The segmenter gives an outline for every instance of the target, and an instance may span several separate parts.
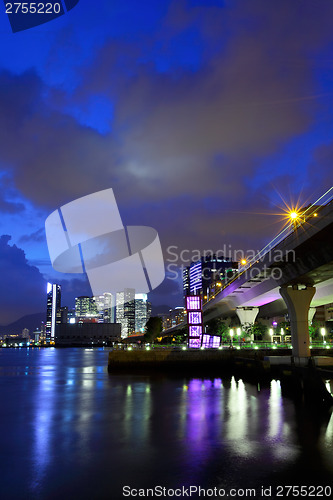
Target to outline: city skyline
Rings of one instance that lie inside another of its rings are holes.
[[[167,266],[170,247],[189,251],[230,247],[245,250],[262,248],[283,226],[283,214],[287,209],[312,203],[331,186],[331,163],[333,159],[332,119],[332,90],[333,68],[330,56],[333,44],[331,25],[333,3],[324,1],[299,3],[283,0],[273,5],[262,0],[231,2],[219,0],[147,0],[140,6],[133,0],[102,2],[92,11],[92,2],[81,2],[63,17],[36,28],[13,35],[6,15],[0,16],[0,38],[5,49],[0,53],[0,146],[0,270],[2,276],[0,294],[0,325],[8,324],[27,314],[45,311],[47,281],[62,285],[63,302],[73,307],[75,296],[92,295],[85,275],[61,275],[52,269],[47,250],[44,225],[46,218],[61,205],[99,190],[112,188],[125,225],[146,225],[158,230]],[[182,306],[182,275],[173,280],[167,271],[167,279],[148,296],[152,305]]]

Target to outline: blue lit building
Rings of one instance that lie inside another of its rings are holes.
[[[53,343],[55,339],[55,332],[56,324],[61,324],[61,318],[62,314],[61,309],[61,289],[60,285],[48,283],[47,286],[47,302],[46,325],[46,343]]]
[[[222,287],[225,282],[234,275],[234,273],[238,268],[238,263],[231,260],[232,259],[221,257],[217,257],[214,255],[203,256],[197,262],[192,262],[190,266],[184,269],[183,276],[183,285],[184,297],[187,295],[202,295],[204,300],[214,295],[219,288]]]

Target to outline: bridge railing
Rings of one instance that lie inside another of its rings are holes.
[[[260,262],[263,258],[279,244],[288,239],[294,232],[298,228],[318,211],[318,206],[323,207],[328,205],[333,202],[333,187],[332,187],[306,209],[301,215],[299,222],[292,221],[258,253],[249,261],[244,265],[242,265],[239,269],[227,283],[214,293],[214,296],[208,299],[205,304],[214,298],[240,277],[256,263]]]
[[[291,343],[287,342],[276,343],[261,341],[254,341],[240,342],[234,341],[232,342],[225,342],[221,344],[219,348],[213,348],[214,350],[218,349],[223,350],[231,349],[240,350],[264,350],[291,349],[292,347]],[[176,350],[199,350],[197,349],[189,349],[186,343],[180,344],[138,344],[134,343],[132,344],[117,344],[113,346],[113,350],[167,350],[171,349]],[[310,349],[333,349],[333,343],[327,342],[312,342],[310,345]],[[200,348],[203,349],[212,349],[210,348]]]

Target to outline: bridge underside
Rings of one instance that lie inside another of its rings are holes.
[[[258,316],[267,318],[282,315],[288,313],[291,320],[292,331],[293,353],[294,357],[305,358],[310,355],[308,343],[308,319],[309,307],[316,307],[327,304],[333,303],[333,247],[332,243],[333,223],[333,207],[332,203],[323,208],[318,219],[310,221],[306,226],[300,226],[274,248],[275,254],[273,259],[271,252],[267,252],[250,267],[246,269],[233,281],[203,307],[204,321],[219,317],[226,319],[236,315],[242,308],[259,308]],[[276,258],[276,251],[280,252],[280,257]],[[256,317],[257,309],[253,313],[253,318]]]
[[[272,284],[268,280],[259,287],[261,293],[252,298],[247,294],[246,299],[235,294],[224,299],[208,310],[203,312],[205,321],[218,317],[225,318],[235,316],[237,307],[259,307],[259,312],[258,317],[270,317],[282,315],[287,313],[287,306],[281,297],[280,290],[280,286],[276,286],[272,289]],[[315,285],[316,291],[311,303],[311,307],[316,307],[327,304],[333,303],[333,277]],[[310,278],[307,284],[312,285]],[[332,264],[332,270],[331,277],[333,274],[333,261]],[[268,288],[267,292],[264,288]],[[257,294],[258,290],[256,286]]]

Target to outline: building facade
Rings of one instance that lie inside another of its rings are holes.
[[[75,314],[76,322],[83,321],[89,319],[94,319],[98,320],[99,314],[96,303],[94,297],[80,296],[75,299]]]
[[[94,298],[97,308],[99,315],[99,321],[106,323],[115,323],[115,299],[113,294],[109,293],[105,293],[99,296],[95,296]]]
[[[192,262],[190,266],[185,269],[183,273],[183,286],[184,298],[188,295],[199,295],[203,297],[204,302],[214,295],[234,274],[238,268],[238,263],[230,260],[232,259],[221,257],[216,257],[216,255],[208,255],[195,262]]]
[[[61,289],[60,285],[48,283],[47,286],[47,301],[46,324],[45,336],[46,338],[46,343],[53,343],[55,338],[55,332],[56,324],[61,324]]]
[[[147,294],[135,294],[135,333],[144,333],[145,329],[145,326],[151,315],[151,303],[148,301]]]
[[[122,292],[118,292],[116,295],[116,322],[121,324],[121,337],[124,338],[135,333],[135,290],[131,288],[127,288]]]
[[[66,324],[57,324],[56,328],[55,345],[58,346],[101,346],[110,345],[121,340],[121,324],[97,323],[80,323],[70,324]]]
[[[168,313],[162,315],[162,329],[165,330],[173,327],[184,322],[186,318],[186,311],[184,307],[177,307],[173,309],[170,309]]]

